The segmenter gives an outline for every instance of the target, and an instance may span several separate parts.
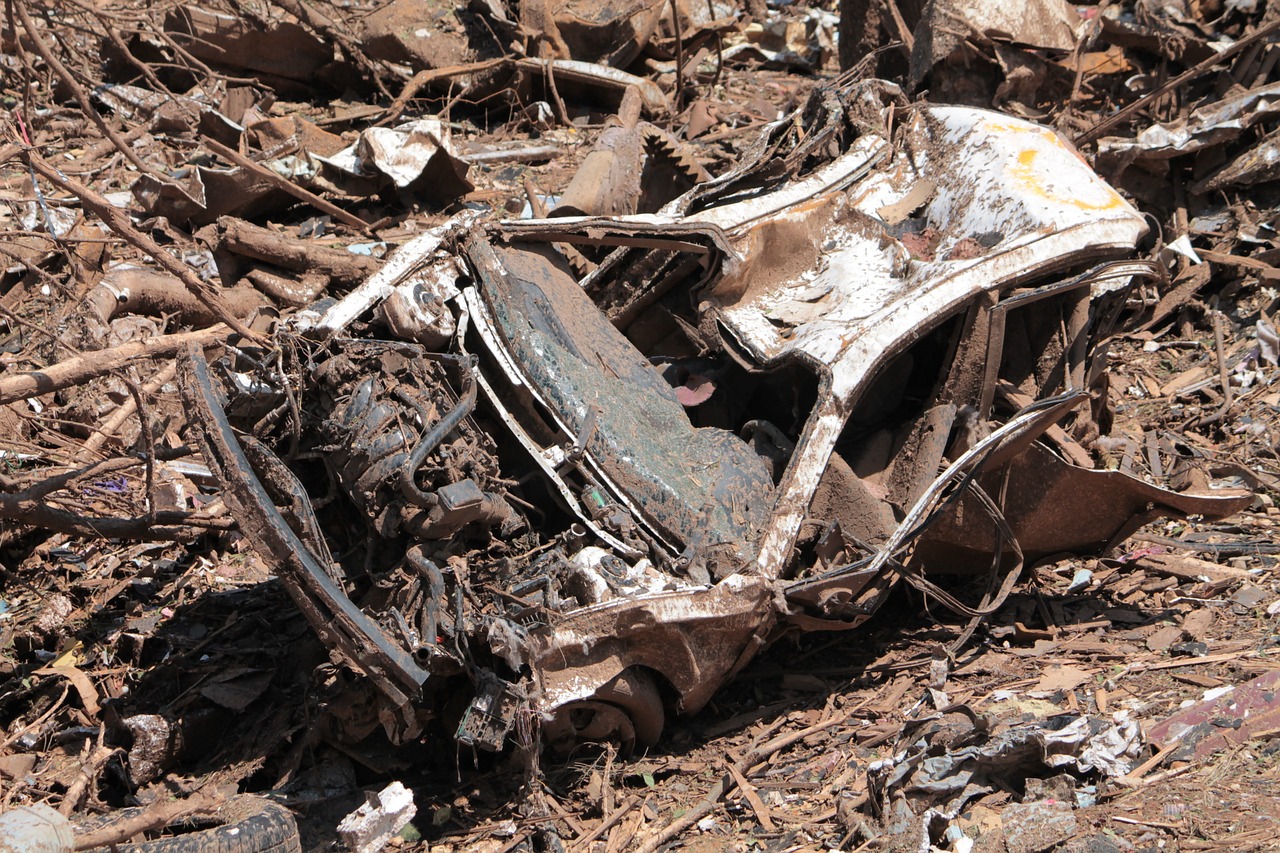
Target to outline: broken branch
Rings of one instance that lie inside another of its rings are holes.
[[[11,377],[0,378],[0,404],[26,399],[66,388],[138,362],[159,358],[171,357],[191,343],[204,346],[226,338],[227,326],[217,325],[202,330],[155,337],[77,356],[39,370],[25,372]]]
[[[434,82],[492,69],[511,62],[506,56],[474,63],[422,70],[416,73],[402,88],[400,95],[396,97],[385,115],[377,124],[385,125],[395,121],[404,111],[408,104],[423,89]]]
[[[370,257],[289,238],[275,231],[248,223],[235,217],[223,216],[216,223],[221,246],[232,253],[278,266],[296,272],[318,272],[346,285],[357,285],[377,271],[380,264]]]
[[[82,113],[96,124],[102,133],[112,142],[116,149],[141,171],[162,177],[156,173],[110,125],[100,113],[94,109],[85,90],[61,61],[56,57],[43,38],[30,15],[25,1],[13,4],[20,19],[36,50],[49,66],[72,92],[80,107]]]
[[[209,284],[200,280],[189,267],[174,257],[151,238],[134,227],[127,214],[93,190],[63,175],[30,147],[26,147],[25,152],[32,167],[44,178],[79,199],[87,210],[99,217],[111,230],[136,248],[148,255],[167,271],[182,281],[192,294],[229,327],[248,339],[260,342],[261,338],[240,321],[218,292]]]
[[[199,814],[208,814],[216,809],[219,803],[208,795],[197,793],[185,800],[155,802],[139,813],[78,836],[75,845],[76,852],[125,843],[141,833],[165,827],[177,820]]]

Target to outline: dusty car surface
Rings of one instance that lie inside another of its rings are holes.
[[[346,702],[344,714],[405,740],[441,726],[465,745],[611,739],[627,745],[655,742],[667,711],[695,712],[758,651],[792,632],[858,628],[900,581],[974,619],[994,609],[1028,562],[1060,551],[1097,552],[1157,514],[1225,515],[1241,506],[1237,495],[1181,495],[1097,466],[1088,447],[1106,426],[1105,338],[1133,280],[1156,274],[1150,263],[1130,260],[1145,220],[1049,129],[985,110],[906,104],[888,83],[826,87],[801,111],[770,126],[738,170],[697,184],[648,213],[483,223],[469,211],[407,243],[357,291],[279,326],[275,351],[247,347],[210,364],[196,351],[185,362],[185,389],[211,465],[246,534],[278,567],[293,597],[359,690],[372,681],[380,703]],[[987,572],[986,595],[964,603],[938,584],[941,574]]]

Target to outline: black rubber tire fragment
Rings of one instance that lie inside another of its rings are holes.
[[[268,799],[250,795],[240,795],[232,798],[209,819],[199,819],[199,824],[213,823],[210,827],[181,833],[181,824],[175,827],[180,833],[139,843],[116,845],[114,849],[120,853],[301,853],[301,843],[293,815],[284,807]],[[76,818],[73,822],[76,835],[100,829],[143,812],[143,808],[129,808],[98,816]],[[110,851],[111,847],[99,847],[93,851]]]

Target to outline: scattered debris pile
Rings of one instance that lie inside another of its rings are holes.
[[[4,87],[0,295],[0,781],[7,805],[46,803],[74,821],[85,848],[183,825],[296,848],[295,809],[307,848],[416,843],[504,849],[564,843],[605,851],[756,836],[776,847],[1040,851],[1215,844],[1255,791],[1165,809],[1248,754],[1259,791],[1275,783],[1267,657],[1280,600],[1274,580],[1276,308],[1280,17],[1262,4],[1032,4],[1012,18],[1000,3],[633,3],[310,4],[210,2],[154,14],[138,5],[12,4],[0,29]]]

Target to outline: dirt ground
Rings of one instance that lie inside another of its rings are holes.
[[[199,796],[268,793],[296,815],[305,850],[342,850],[335,828],[342,817],[392,780],[412,789],[417,816],[388,843],[400,850],[926,850],[902,824],[904,807],[920,822],[927,796],[885,775],[922,752],[940,761],[965,747],[1070,720],[1138,729],[1125,773],[993,752],[969,765],[977,791],[957,814],[935,819],[934,849],[987,851],[1280,850],[1280,550],[1279,341],[1271,319],[1280,301],[1280,8],[1251,2],[1027,4],[1014,34],[981,3],[707,4],[707,10],[658,3],[671,14],[588,19],[593,4],[313,2],[18,1],[7,3],[0,35],[0,682],[0,810],[38,801],[79,816]],[[553,208],[625,101],[617,86],[594,79],[544,86],[541,69],[553,58],[600,63],[629,53],[623,66],[664,100],[643,115],[672,139],[662,156],[679,173],[728,171],[760,130],[847,68],[899,84],[908,100],[992,107],[1055,128],[1152,223],[1141,250],[1162,273],[1131,293],[1110,346],[1109,430],[1091,445],[1094,463],[1176,488],[1249,488],[1250,507],[1224,520],[1158,520],[1101,555],[1042,559],[960,649],[947,650],[966,624],[904,584],[863,628],[782,641],[755,660],[695,716],[671,717],[658,745],[629,756],[603,744],[566,754],[479,753],[439,739],[394,746],[377,727],[358,739],[341,730],[331,703],[345,680],[268,565],[236,527],[216,487],[196,473],[169,351],[145,353],[146,342],[179,333],[227,337],[217,306],[251,327],[352,287],[400,243],[467,207],[496,218]],[[439,116],[469,183],[452,187],[451,166],[409,192],[328,175],[310,183],[255,162],[302,152],[331,156],[368,127]],[[343,254],[351,269],[316,282],[306,260],[229,281],[219,266],[227,217]],[[108,272],[126,261],[169,277],[136,302],[113,304]],[[149,514],[137,489],[139,452],[182,476],[147,483],[164,510]],[[1165,721],[1199,711],[1202,741],[1182,743]],[[57,378],[60,364],[71,378],[59,388],[28,384],[33,370]],[[247,159],[232,183],[212,174]],[[188,182],[203,169],[203,198]],[[100,351],[120,360],[93,367]]]

